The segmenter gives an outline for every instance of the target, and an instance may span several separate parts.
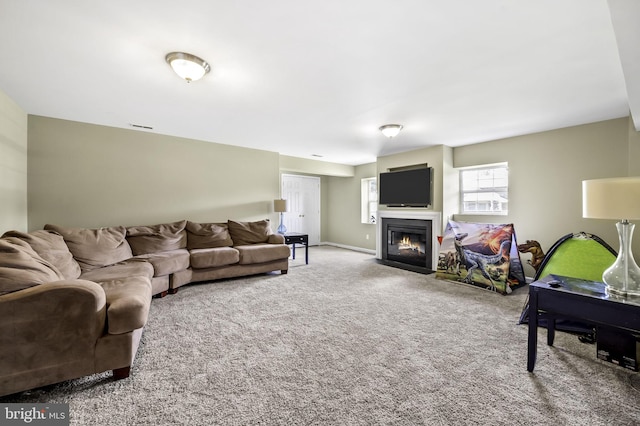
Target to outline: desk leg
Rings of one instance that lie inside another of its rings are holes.
[[[305,245],[305,261],[307,265],[308,263],[308,252],[309,248],[308,241]]]
[[[292,259],[295,260],[295,255],[296,245],[294,242],[292,245]]]
[[[536,359],[537,345],[538,312],[538,305],[537,292],[530,292],[529,299],[528,339],[527,369],[530,373],[533,371]]]
[[[547,345],[552,346],[554,342],[556,321],[554,316],[552,315],[547,314],[548,319],[547,320],[547,331],[548,329],[547,338]]]

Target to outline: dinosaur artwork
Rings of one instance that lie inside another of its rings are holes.
[[[467,248],[463,244],[463,239],[468,236],[467,232],[462,234],[456,234],[454,238],[454,242],[456,249],[466,268],[467,274],[462,280],[473,285],[473,274],[477,269],[490,283],[488,289],[496,292],[496,287],[493,278],[500,279],[501,274],[498,270],[497,265],[503,264],[505,259],[508,259],[509,250],[506,249],[511,246],[511,240],[505,240],[501,242],[498,252],[491,255],[480,253]],[[509,285],[505,289],[508,294],[512,291]],[[494,276],[492,279],[489,267],[494,267],[491,270]]]
[[[503,294],[509,294],[515,288],[525,284],[524,273],[517,248],[514,229],[512,224],[484,224],[449,221],[440,247],[438,267],[436,274],[437,278],[456,281],[481,287]]]
[[[546,254],[543,251],[539,242],[534,240],[526,240],[525,244],[518,244],[518,251],[521,253],[531,253],[532,257],[531,259],[527,261],[534,269],[537,272]]]

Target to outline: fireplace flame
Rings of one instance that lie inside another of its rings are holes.
[[[398,249],[403,250],[412,250],[416,251],[420,253],[424,251],[421,249],[420,245],[412,242],[410,238],[408,236],[404,236],[401,240],[398,245]]]

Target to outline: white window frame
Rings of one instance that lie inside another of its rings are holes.
[[[497,163],[481,166],[467,167],[459,169],[460,189],[460,214],[471,215],[496,215],[503,216],[508,214],[508,195],[509,191],[508,174],[508,163]],[[470,187],[464,183],[470,180],[464,176],[469,172],[476,173],[489,172],[490,175],[497,171],[499,175],[506,172],[506,177],[494,176],[490,177],[485,175],[484,179],[480,176],[476,176],[476,184]],[[464,195],[476,195],[476,200],[475,204],[476,209],[470,209],[468,198]],[[490,204],[490,209],[478,210],[478,207],[481,201],[481,197],[486,204]],[[490,179],[494,180],[493,185],[487,184]]]
[[[368,224],[376,224],[377,220],[378,193],[377,188],[377,177],[372,177],[370,178],[365,178],[361,179],[361,223]]]

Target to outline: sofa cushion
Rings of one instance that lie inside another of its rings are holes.
[[[133,258],[120,263],[89,271],[84,272],[80,277],[82,279],[93,281],[98,283],[116,279],[122,279],[134,276],[142,276],[151,279],[154,274],[154,268],[149,262],[139,259]]]
[[[285,244],[286,240],[283,234],[272,234],[269,236],[268,243],[273,244]]]
[[[52,264],[61,272],[65,279],[75,279],[79,277],[81,273],[80,266],[73,256],[61,235],[53,231],[43,230],[37,230],[30,233],[26,233],[17,231],[8,231],[2,237],[15,237],[27,242],[38,255]]]
[[[128,242],[125,240],[126,228],[122,226],[110,227],[94,229],[82,228],[67,228],[55,225],[47,224],[44,230],[52,230],[62,235],[73,256],[78,262],[83,272],[101,267],[118,263],[132,257],[132,252]]]
[[[147,322],[151,299],[151,284],[149,278],[138,276],[121,279],[116,279],[100,283],[105,292],[107,307],[107,325],[109,334],[123,334],[143,327]]]
[[[133,255],[139,255],[186,248],[187,244],[187,237],[185,229],[186,224],[186,220],[176,222],[149,226],[136,226],[127,228],[127,239],[132,249]]]
[[[188,221],[186,225],[187,237],[187,249],[200,249],[220,247],[229,247],[233,245],[233,242],[230,236],[227,223],[197,223]]]
[[[238,246],[234,247],[239,251],[239,264],[243,265],[261,263],[288,258],[290,254],[290,250],[289,246],[282,244],[251,244],[253,245]]]
[[[189,263],[190,257],[189,252],[185,249],[177,249],[179,250],[174,250],[157,253],[145,254],[137,256],[133,259],[144,259],[153,265],[155,277],[162,276],[184,270],[189,268]]]
[[[229,230],[234,246],[262,243],[266,243],[273,232],[270,227],[270,221],[267,219],[261,221],[249,222],[240,222],[229,220],[228,223]]]
[[[197,269],[203,269],[234,264],[239,262],[239,252],[235,248],[229,247],[214,247],[216,248],[195,249],[190,251],[190,260],[192,268]]]
[[[49,262],[43,259],[24,241],[20,239],[12,237],[8,237],[0,239],[0,295],[17,291],[44,283],[63,280],[64,276],[58,271],[56,267]]]

